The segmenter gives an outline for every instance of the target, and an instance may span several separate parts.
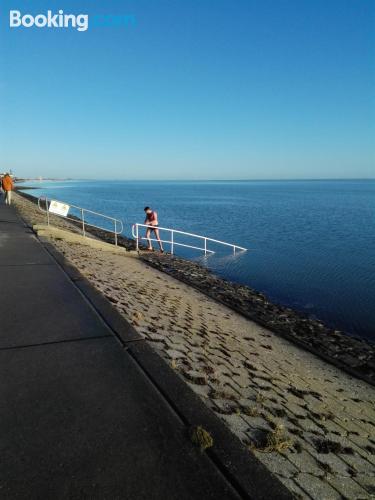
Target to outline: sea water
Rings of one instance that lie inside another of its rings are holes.
[[[28,192],[36,196],[44,195],[116,217],[124,221],[125,235],[131,237],[131,224],[144,222],[144,206],[149,205],[158,212],[160,225],[204,235],[248,248],[247,252],[233,256],[230,249],[211,246],[216,253],[204,259],[200,252],[176,247],[176,252],[182,256],[198,260],[223,277],[249,286],[268,295],[271,301],[286,305],[320,319],[330,326],[375,341],[375,180],[343,180],[339,181],[238,181],[176,182],[82,181],[27,182],[38,189]]]

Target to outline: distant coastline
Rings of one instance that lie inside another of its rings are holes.
[[[16,178],[16,183],[29,182],[42,182],[46,181],[51,182],[78,181],[102,182],[103,180],[111,182],[156,182],[154,183],[163,182],[169,183],[177,182],[186,183],[190,182],[205,183],[213,182],[217,183],[256,182],[339,182],[362,181],[375,181],[375,177],[353,178],[349,177],[347,178],[298,178],[252,179],[174,179],[146,179],[128,178],[130,179],[112,178],[105,179],[97,178],[28,178]]]
[[[59,182],[72,181],[76,179],[68,178],[22,178],[16,177],[15,180],[16,183],[33,182],[46,182],[44,181],[53,182]],[[31,189],[26,186],[22,189]]]

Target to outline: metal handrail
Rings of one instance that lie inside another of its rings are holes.
[[[158,225],[157,229],[163,231],[168,231],[171,235],[171,240],[159,240],[163,243],[167,243],[171,245],[171,254],[175,253],[174,252],[174,246],[180,246],[197,250],[204,251],[205,255],[208,253],[216,253],[213,251],[208,249],[207,242],[211,242],[231,247],[233,250],[234,255],[237,250],[243,251],[247,251],[247,249],[243,247],[218,240],[204,236],[169,228],[159,227]],[[196,238],[204,240],[204,248],[181,243],[175,241],[174,234],[179,234]],[[141,224],[137,223],[132,225],[132,234],[136,241],[136,249],[139,250],[139,240],[154,241],[160,241],[155,238],[148,238],[139,236],[139,227],[149,228],[153,228],[153,225]]]
[[[116,247],[118,243],[118,235],[123,232],[123,222],[119,219],[114,218],[103,214],[68,203],[53,199],[49,199],[45,196],[40,196],[38,199],[38,207],[40,211],[47,214],[47,225],[51,224],[50,223],[50,214],[69,220],[76,222],[82,222],[82,232],[83,236],[86,236],[86,227],[89,226],[107,232],[114,234],[115,243]],[[65,216],[50,212],[49,208],[52,201],[54,201],[68,205],[70,208],[74,208],[80,211],[81,215],[81,219]],[[107,229],[88,222],[85,219],[85,213],[93,214],[93,215],[101,217],[108,220],[112,221],[114,225],[114,230]],[[45,208],[43,209],[41,205],[42,200],[45,202]]]

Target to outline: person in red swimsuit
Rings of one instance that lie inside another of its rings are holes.
[[[144,210],[146,214],[146,218],[144,224],[148,226],[146,232],[146,237],[148,241],[148,250],[153,251],[152,243],[150,237],[152,232],[154,232],[160,248],[160,252],[164,252],[162,244],[159,233],[158,224],[158,219],[157,212],[152,210],[150,207],[145,207]]]

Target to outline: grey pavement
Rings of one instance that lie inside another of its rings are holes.
[[[240,498],[239,494],[207,454],[199,451],[191,442],[185,425],[146,375],[118,341],[108,326],[12,208],[4,206],[0,201],[0,499],[104,498],[151,499]]]

